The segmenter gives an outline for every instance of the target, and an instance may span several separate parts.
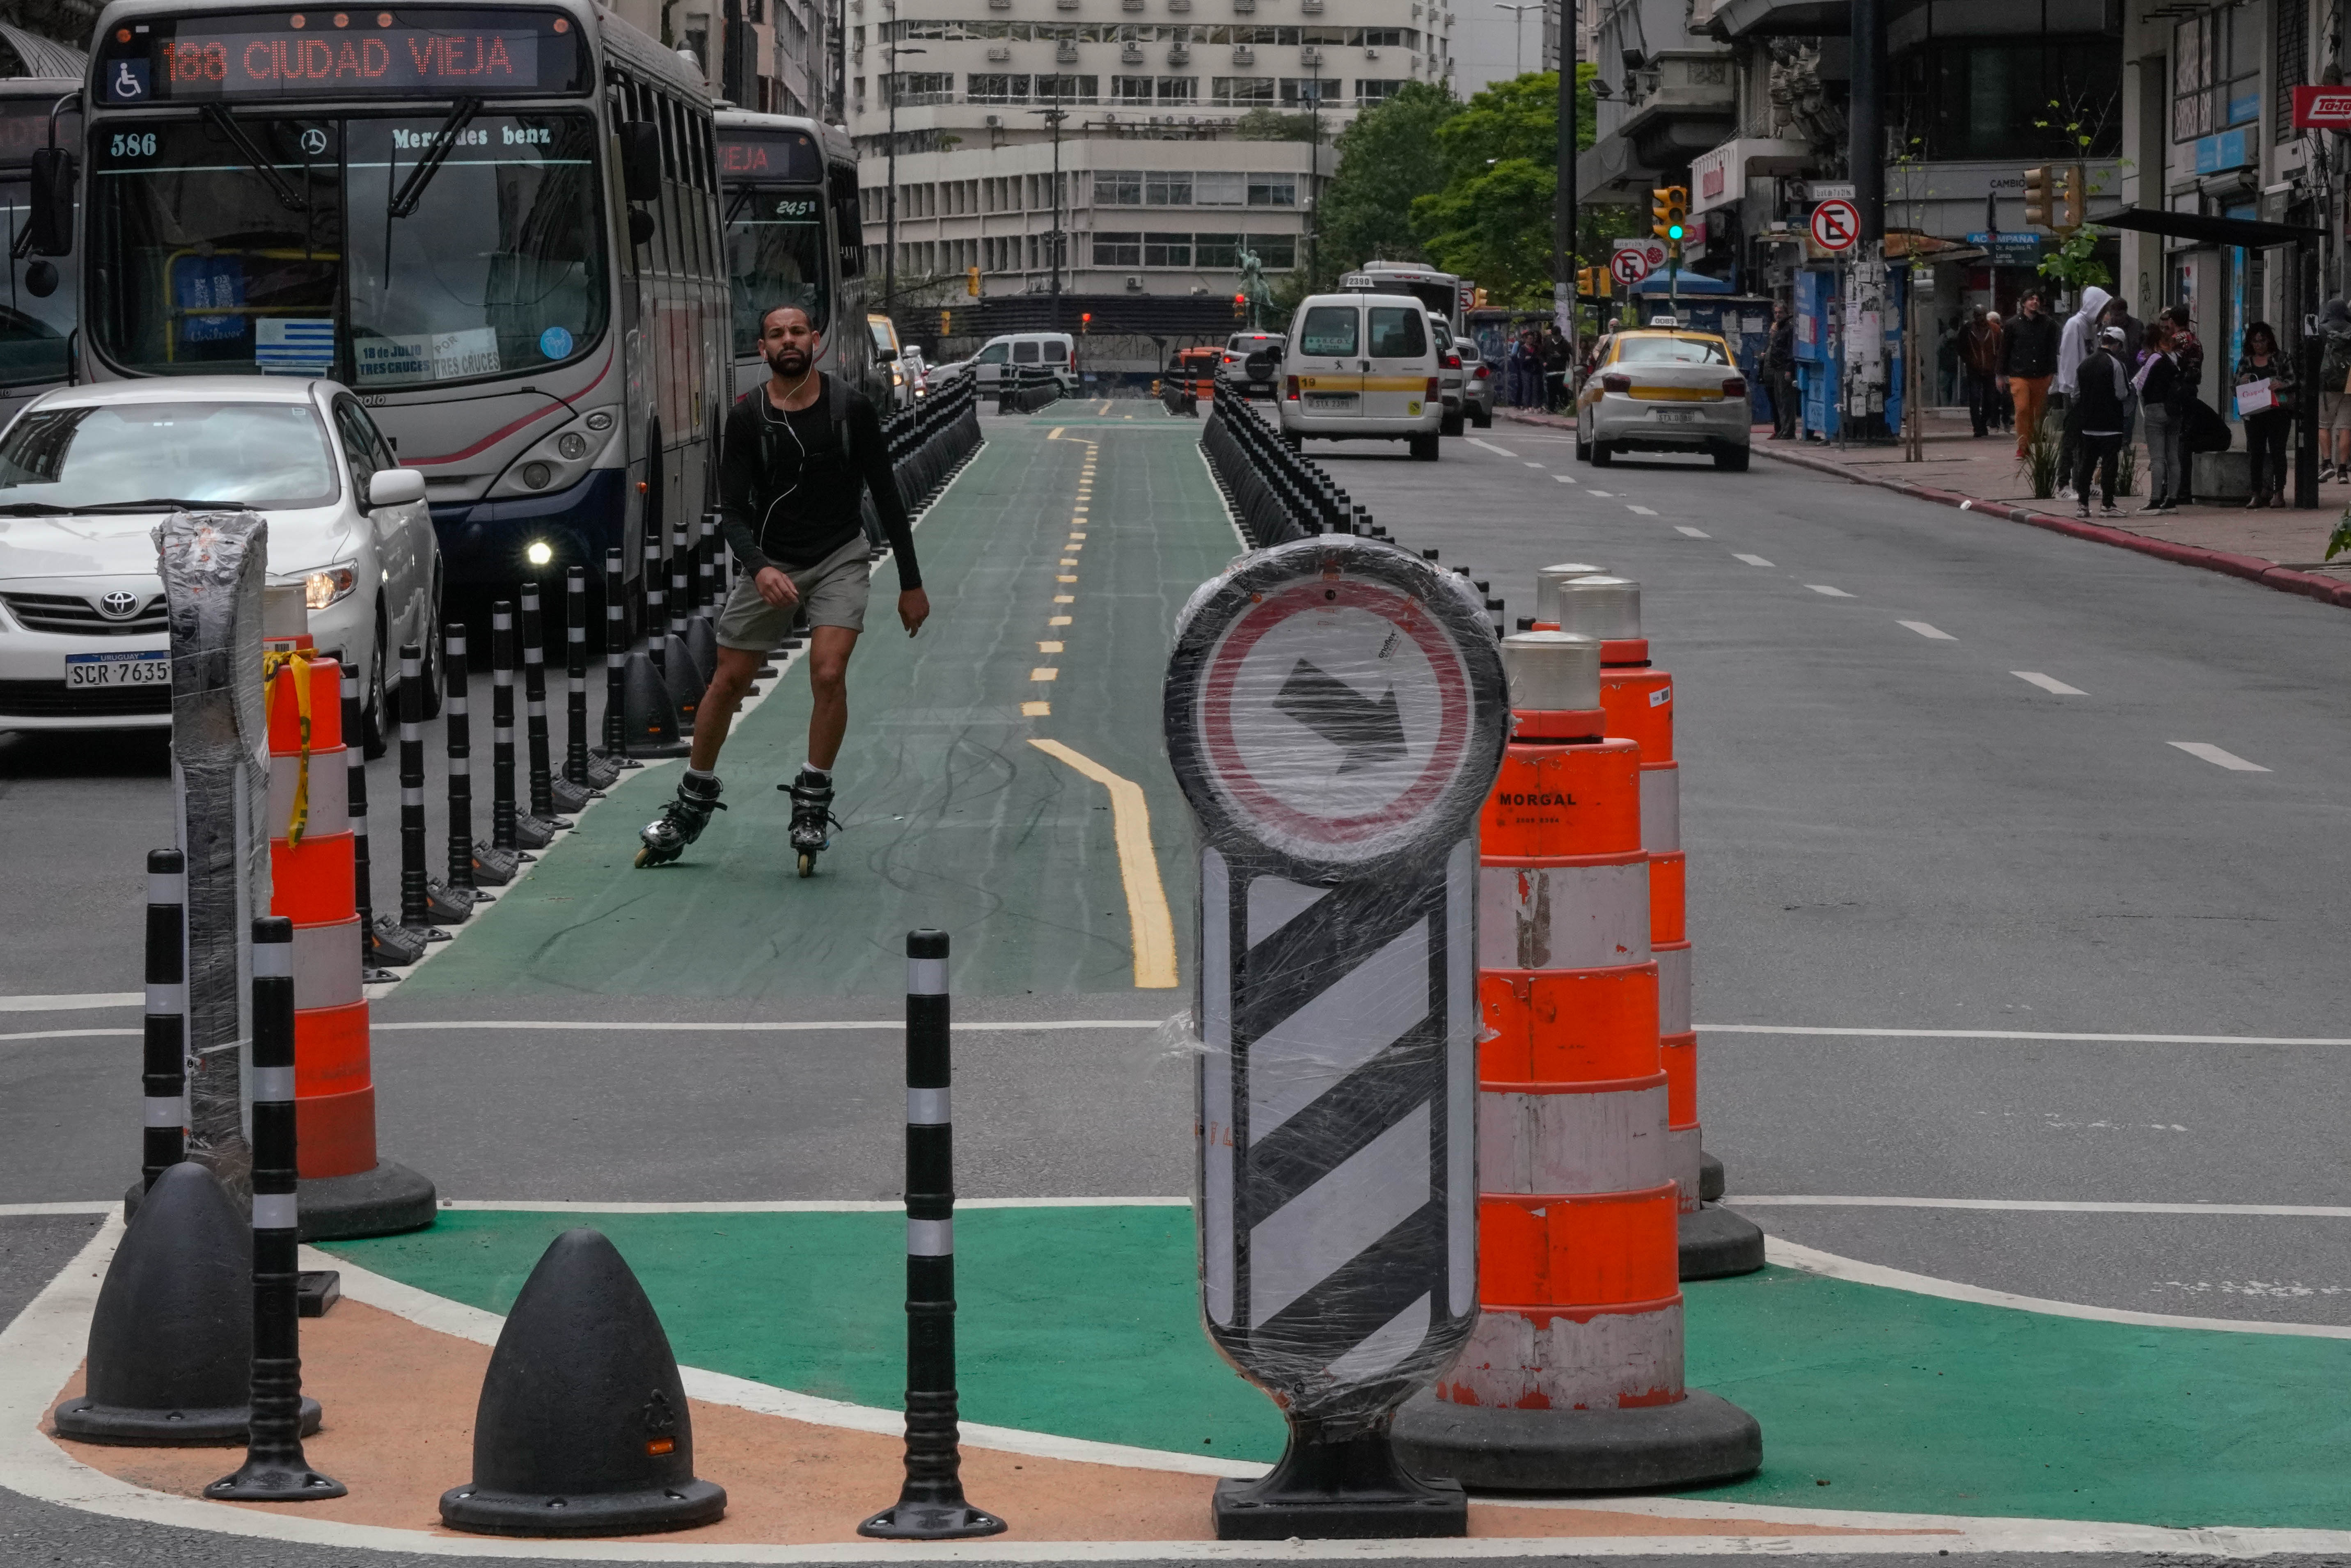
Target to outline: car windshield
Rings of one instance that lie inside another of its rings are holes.
[[[1629,337],[1621,340],[1616,356],[1617,363],[1635,363],[1725,364],[1729,362],[1719,341],[1703,339],[1656,337]]]
[[[1009,344],[998,342],[986,345],[977,357],[977,362],[989,364],[1001,364],[1006,363],[1009,350]]]
[[[325,433],[313,410],[302,404],[135,402],[111,405],[34,408],[22,415],[0,440],[0,511],[15,506],[76,507],[114,505],[158,497],[267,508],[318,507],[333,502],[339,490]]]
[[[820,333],[827,329],[831,302],[824,288],[827,246],[821,191],[759,188],[746,193],[726,229],[726,249],[733,304],[734,352],[739,357],[756,356],[761,322],[767,311],[795,305],[807,313],[811,327]]]
[[[88,312],[101,350],[124,368],[154,374],[246,371],[341,377],[364,389],[423,384],[524,372],[589,352],[605,331],[607,290],[592,120],[580,113],[479,115],[452,133],[440,117],[375,119],[298,118],[220,111],[202,120],[147,122],[93,142],[91,238],[99,307]],[[444,162],[422,188],[407,183],[444,134],[455,137]],[[403,189],[415,204],[404,216],[393,210]]]

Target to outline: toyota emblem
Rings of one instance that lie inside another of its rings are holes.
[[[134,593],[124,591],[113,591],[103,595],[98,603],[102,613],[111,620],[121,620],[131,617],[138,609],[139,601]]]

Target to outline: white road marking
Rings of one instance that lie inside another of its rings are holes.
[[[1829,597],[1850,598],[1855,597],[1847,591],[1829,585],[1820,584],[1806,584],[1813,591]]]
[[[2088,695],[2082,690],[2041,672],[2011,671],[2014,676],[2054,695]]]
[[[1532,468],[1541,468],[1545,465],[1541,463],[1531,460],[1523,460],[1526,466]]]
[[[1475,445],[1499,455],[1515,458],[1519,455],[1515,452],[1482,439],[1473,437],[1468,439],[1469,444]]]
[[[1592,496],[1602,498],[1614,498],[1614,493],[1593,489],[1587,492]]]
[[[1709,538],[1711,536],[1702,530],[1688,526],[1676,525],[1677,531],[1684,536],[1696,538]]]
[[[2271,772],[2269,768],[2251,762],[2210,743],[2185,741],[2171,741],[2169,745],[2225,769],[2253,772]]]
[[[2339,1206],[1949,1198],[1895,1197],[1788,1195],[1761,1196],[1742,1195],[1731,1200],[1741,1208],[1753,1206],[1939,1209],[1999,1212],[2093,1213],[2300,1218],[2351,1218],[2351,1207]]]
[[[120,1199],[65,1202],[37,1202],[0,1204],[0,1218],[23,1218],[54,1216],[99,1216],[119,1211],[121,1206]]]
[[[1700,1023],[1695,1026],[1700,1032],[1741,1034],[1933,1040],[1987,1040],[2064,1042],[2327,1047],[2351,1047],[2351,1038],[2008,1030],[1997,1030],[1873,1028]]]
[[[1770,568],[1774,564],[1768,559],[1756,555],[1734,552],[1735,559],[1751,566],[1761,568]]]
[[[1955,641],[1954,636],[1923,622],[1904,620],[1897,623],[1928,639]]]
[[[0,996],[0,1012],[66,1011],[144,1006],[144,992],[115,992],[81,994]]]
[[[441,1021],[372,1021],[372,1031],[630,1031],[748,1033],[903,1030],[904,1022],[896,1019],[809,1020],[748,1020],[738,1023],[663,1021],[471,1019]],[[1164,1019],[1081,1019],[1026,1022],[995,1021],[956,1021],[951,1026],[955,1030],[972,1032],[1018,1032],[1094,1030],[1157,1030],[1167,1022]],[[141,1038],[142,1029],[116,1028],[48,1030],[0,1034],[0,1044],[94,1038]]]
[[[1635,514],[1654,517],[1659,515],[1653,509],[1638,505],[1628,503],[1628,509]]]

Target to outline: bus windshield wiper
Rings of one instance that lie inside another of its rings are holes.
[[[414,166],[390,203],[389,213],[392,218],[403,219],[413,214],[422,201],[424,190],[454,148],[457,135],[481,108],[479,99],[461,96],[434,138],[423,158]]]
[[[722,229],[731,227],[745,207],[753,198],[757,188],[746,186],[739,190],[722,220]]]
[[[270,186],[282,205],[291,211],[308,212],[310,205],[308,196],[295,188],[277,167],[250,139],[244,128],[234,120],[225,105],[215,102],[204,105],[202,114],[224,136]]]

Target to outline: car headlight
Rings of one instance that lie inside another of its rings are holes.
[[[303,580],[307,609],[314,612],[328,608],[350,595],[356,586],[357,571],[354,565],[341,564],[308,573]]]

